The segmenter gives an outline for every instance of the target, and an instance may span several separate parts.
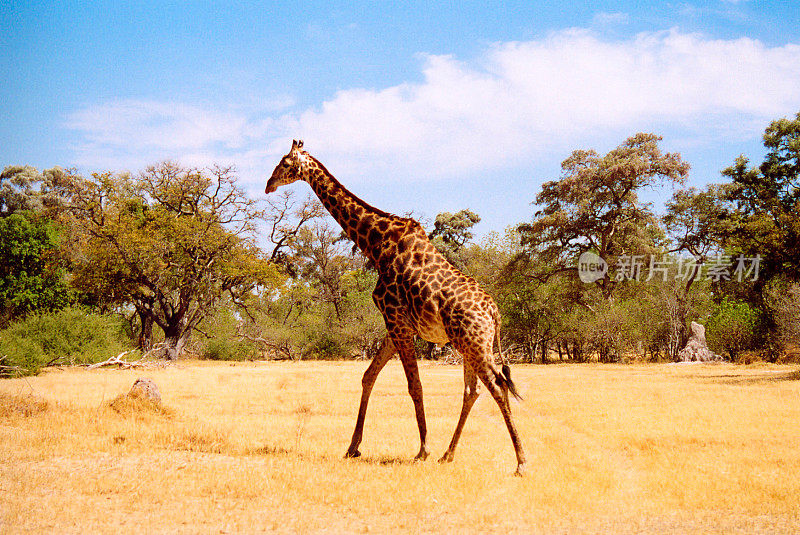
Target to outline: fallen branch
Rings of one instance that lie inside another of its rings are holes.
[[[162,343],[156,345],[151,349],[142,355],[142,357],[136,360],[130,361],[123,360],[123,357],[136,350],[129,350],[121,353],[104,361],[93,364],[87,366],[88,369],[95,369],[108,366],[116,366],[122,369],[162,367],[166,366],[167,362],[163,360],[155,361],[150,359],[155,355],[164,351],[166,345]]]
[[[42,366],[43,368],[52,366],[56,365],[59,361],[63,359],[63,357],[62,356],[58,356],[53,358]]]
[[[1,364],[9,357],[6,355],[2,355],[0,358],[0,377],[7,377],[20,376],[27,375],[27,370],[21,366]]]

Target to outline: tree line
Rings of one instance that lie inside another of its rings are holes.
[[[187,168],[167,160],[136,174],[105,172],[85,176],[58,167],[40,172],[29,166],[7,166],[0,176],[0,366],[10,370],[30,370],[47,363],[79,360],[92,351],[80,344],[53,346],[54,332],[70,331],[62,323],[107,321],[103,337],[175,360],[188,351],[219,359],[272,358],[300,359],[370,357],[382,337],[383,322],[370,297],[377,278],[374,270],[312,196],[301,198],[289,190],[257,201],[245,195],[231,167]],[[562,164],[559,178],[545,182],[533,200],[536,208],[530,220],[476,242],[471,231],[481,217],[468,209],[423,221],[435,246],[457,267],[480,282],[495,297],[503,316],[503,346],[517,359],[534,362],[567,361],[674,360],[688,338],[689,321],[704,323],[711,349],[731,360],[758,358],[774,361],[797,355],[800,324],[800,113],[793,119],[776,120],[764,131],[764,162],[752,163],[743,155],[720,173],[720,180],[702,188],[686,187],[689,165],[676,153],[661,152],[658,135],[638,133],[604,155],[591,150],[575,150]],[[420,342],[420,350],[427,358],[457,358],[447,349]],[[665,190],[672,195],[658,210],[641,195]]]

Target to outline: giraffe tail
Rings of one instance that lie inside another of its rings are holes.
[[[497,385],[506,390],[516,399],[521,401],[522,399],[518,392],[514,383],[511,378],[511,371],[509,366],[503,356],[501,347],[500,334],[500,318],[499,314],[495,314],[494,318],[495,324],[495,341],[500,358],[501,364],[501,372],[495,376]]]
[[[501,388],[505,389],[516,399],[522,401],[523,398],[521,396],[518,392],[514,383],[511,378],[510,368],[507,364],[503,364],[500,374],[497,374],[496,378],[496,382]]]

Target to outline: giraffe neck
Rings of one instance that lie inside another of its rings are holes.
[[[325,208],[341,226],[348,237],[352,241],[372,260],[376,262],[380,248],[382,235],[378,227],[386,227],[385,222],[382,226],[380,221],[390,222],[397,217],[373,207],[355,195],[342,185],[321,163],[309,156],[310,163],[308,166],[305,178]]]

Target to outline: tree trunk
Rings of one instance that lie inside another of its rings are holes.
[[[686,321],[688,313],[686,302],[688,297],[688,286],[682,295],[677,296],[676,301],[676,308],[674,317],[669,318],[672,323],[670,327],[668,346],[669,359],[673,361],[677,361],[679,352],[687,343],[689,337],[686,326]]]
[[[573,358],[574,358],[576,362],[583,362],[583,356],[580,344],[576,339],[573,343]]]
[[[172,336],[165,337],[166,354],[167,360],[176,360],[181,357],[191,334],[187,332],[177,337],[170,337]]]
[[[176,360],[181,357],[190,337],[192,329],[186,325],[184,319],[174,321],[169,325],[165,331],[165,338],[166,356],[168,360]]]
[[[542,364],[548,364],[548,359],[547,355],[548,349],[548,345],[546,340],[542,340],[541,343],[541,358]]]
[[[137,311],[140,322],[140,331],[139,331],[137,344],[139,349],[143,352],[149,351],[152,347],[152,335],[154,320],[151,314],[144,311]]]

